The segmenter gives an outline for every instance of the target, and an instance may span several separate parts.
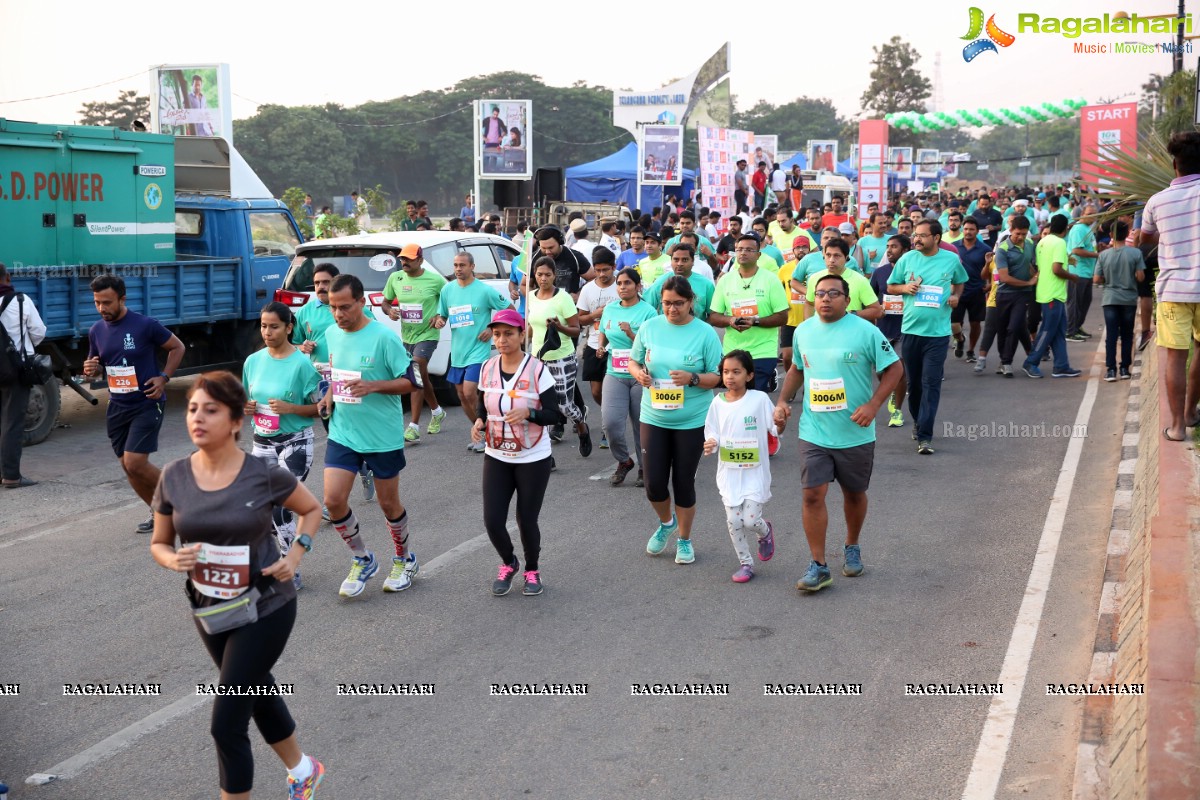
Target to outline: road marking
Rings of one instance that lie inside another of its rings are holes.
[[[177,718],[185,715],[205,704],[213,698],[206,695],[190,695],[182,698],[140,720],[82,752],[52,767],[44,773],[37,773],[26,778],[25,784],[38,785],[45,784],[55,780],[66,780],[77,776],[96,762],[108,758],[125,749],[144,736],[155,731]]]
[[[984,800],[995,797],[1004,767],[1041,619],[1084,442],[1084,437],[1071,437],[1047,513],[1034,562],[999,677],[1004,686],[1004,693],[993,696],[962,797],[966,800]],[[1076,416],[1075,425],[1087,425],[1095,402],[1101,369],[1094,365]]]
[[[610,478],[613,472],[605,470],[589,476],[589,480],[596,481],[606,480]]]
[[[78,527],[85,522],[89,524],[95,520],[125,512],[138,507],[145,507],[145,504],[140,500],[119,505],[106,511],[88,515],[82,519],[31,533],[11,540],[0,542],[0,550],[9,547],[56,533],[62,532]]]
[[[486,532],[461,543],[431,560],[426,564],[422,566],[420,574],[426,577],[432,573],[448,567],[454,562],[480,548],[489,541]],[[511,521],[507,525],[507,529],[511,536],[519,533],[515,522]]]

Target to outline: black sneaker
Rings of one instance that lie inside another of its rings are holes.
[[[1111,368],[1106,370],[1106,374],[1104,380],[1107,382],[1117,382],[1117,377],[1116,370]]]
[[[524,582],[523,595],[528,596],[533,596],[540,595],[543,590],[543,586],[540,581],[538,570],[526,570],[524,573]]]
[[[642,469],[639,468],[637,474],[635,482],[635,487],[642,488],[644,487],[644,482]]]
[[[967,350],[966,361],[968,363],[976,363],[977,357],[973,350]]]
[[[505,596],[510,590],[513,579],[519,569],[519,561],[514,557],[511,564],[504,564],[500,565],[497,577],[492,586],[492,593],[496,596]]]
[[[1131,380],[1132,376],[1128,368],[1126,367],[1119,367],[1119,380]]]
[[[565,427],[562,425],[554,425],[550,432],[550,437],[553,442],[560,442],[564,439]]]
[[[918,454],[926,455],[930,455],[935,452],[931,445],[931,442],[927,441],[920,441],[917,450]]]
[[[955,338],[954,358],[962,358],[964,353],[965,337],[960,336]]]
[[[615,487],[622,485],[629,472],[634,468],[635,464],[632,458],[626,461],[618,463],[616,469],[610,479],[610,485]]]
[[[140,534],[148,534],[153,532],[154,528],[154,515],[152,511],[147,519],[137,525],[136,532]]]
[[[580,423],[578,432],[579,442],[579,452],[581,457],[589,457],[593,450],[593,445],[590,434],[590,429],[586,423]]]

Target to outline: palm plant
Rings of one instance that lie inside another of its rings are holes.
[[[1141,210],[1150,196],[1167,187],[1176,176],[1171,155],[1167,151],[1166,142],[1157,132],[1152,132],[1139,143],[1139,150],[1135,153],[1117,149],[1105,150],[1106,160],[1101,161],[1094,150],[1092,159],[1083,159],[1084,163],[1095,170],[1109,173],[1104,185],[1085,185],[1086,193],[1097,201],[1098,208],[1108,201],[1113,203],[1107,210],[1098,215],[1098,222],[1106,222],[1124,214],[1133,214]]]

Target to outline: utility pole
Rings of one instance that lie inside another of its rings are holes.
[[[1176,47],[1173,56],[1173,74],[1178,74],[1184,70],[1183,61],[1185,19],[1185,4],[1184,0],[1179,0],[1178,8],[1177,31]]]

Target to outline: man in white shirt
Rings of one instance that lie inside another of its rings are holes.
[[[575,240],[570,245],[571,248],[583,256],[590,266],[592,259],[592,253],[596,245],[588,239],[588,232],[586,220],[581,219],[575,219],[570,224],[569,229]]]
[[[11,380],[0,383],[0,471],[4,488],[17,488],[35,485],[36,482],[22,476],[20,468],[26,412],[30,395],[30,387],[23,386],[14,374]],[[25,355],[33,355],[35,346],[45,338],[46,327],[31,298],[15,293],[6,265],[0,264],[0,322],[16,349],[20,350],[23,342]],[[7,354],[0,352],[0,358],[7,358]]]
[[[781,206],[785,205],[787,200],[788,180],[787,175],[779,164],[775,163],[771,172],[769,181],[770,187],[776,198],[777,203]]]
[[[614,254],[614,257],[619,256],[622,250],[620,242],[616,239],[617,229],[617,223],[614,221],[606,221],[601,223],[601,235],[599,245],[608,249]]]

